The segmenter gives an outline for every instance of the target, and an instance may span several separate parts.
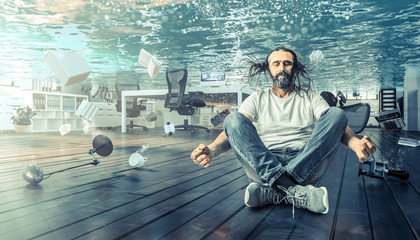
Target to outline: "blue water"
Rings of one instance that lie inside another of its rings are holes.
[[[92,70],[87,81],[77,84],[83,86],[94,83],[112,88],[116,81],[139,83],[143,89],[166,88],[164,71],[169,68],[187,67],[189,71],[189,84],[198,86],[201,73],[226,72],[229,86],[244,84],[242,77],[244,69],[239,63],[242,58],[251,56],[263,60],[270,49],[282,45],[292,48],[301,56],[303,62],[312,66],[311,75],[319,92],[324,90],[350,92],[365,91],[375,93],[381,88],[395,87],[402,88],[406,70],[418,68],[420,61],[420,2],[412,0],[340,1],[262,0],[255,1],[223,0],[214,1],[206,0],[184,1],[84,0],[74,1],[58,0],[54,1],[44,0],[31,1],[25,0],[0,1],[0,84],[13,81],[18,85],[33,79],[55,79],[43,57],[47,49],[70,49],[81,50]],[[146,69],[136,62],[141,47],[154,55],[163,62],[160,74],[153,79],[148,76]],[[322,51],[323,59],[310,60],[309,55],[316,50]]]

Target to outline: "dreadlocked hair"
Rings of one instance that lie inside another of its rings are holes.
[[[291,75],[295,86],[295,90],[300,96],[302,91],[308,94],[311,88],[312,81],[308,73],[307,66],[300,62],[298,57],[296,53],[292,50],[285,47],[277,47],[269,52],[266,57],[265,61],[261,62],[247,58],[242,59],[241,62],[248,67],[248,70],[244,77],[248,80],[248,84],[253,84],[260,85],[261,83],[260,77],[263,72],[267,83],[271,83],[271,75],[269,69],[269,59],[272,53],[276,51],[283,51],[291,53],[293,58],[293,66]]]

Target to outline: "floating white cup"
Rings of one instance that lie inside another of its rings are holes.
[[[71,125],[67,123],[63,125],[59,128],[59,130],[61,135],[63,136],[69,132],[71,131]]]
[[[136,152],[132,154],[129,159],[129,165],[133,167],[142,167],[147,160],[147,158],[143,157],[140,153]]]

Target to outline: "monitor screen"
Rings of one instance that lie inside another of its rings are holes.
[[[201,86],[222,86],[226,84],[225,75],[225,73],[212,73],[208,74],[202,73],[201,76]]]

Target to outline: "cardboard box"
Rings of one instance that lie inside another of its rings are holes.
[[[60,50],[58,51],[48,50],[45,54],[44,58],[50,67],[53,71],[56,77],[66,86],[70,85],[86,80],[86,79],[90,73],[90,69],[87,63],[81,53],[77,51],[69,50]]]

